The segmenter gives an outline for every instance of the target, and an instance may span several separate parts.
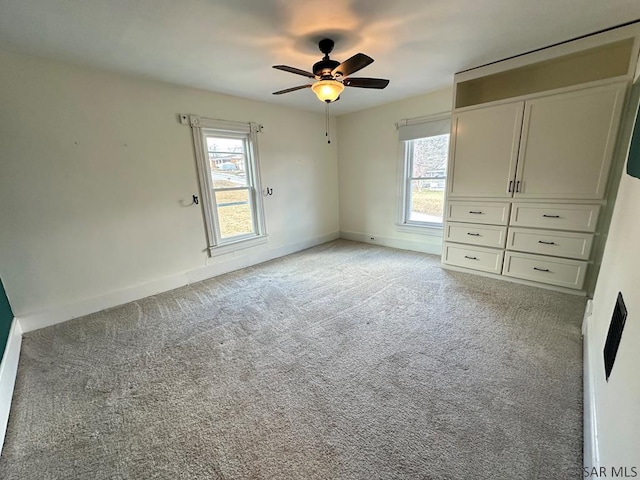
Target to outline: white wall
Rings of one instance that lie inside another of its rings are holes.
[[[401,148],[395,123],[402,119],[418,117],[451,111],[452,101],[452,87],[338,117],[339,147],[340,217],[340,228],[342,237],[401,248],[405,248],[440,254],[442,244],[441,236],[434,236],[400,232],[396,226],[398,206],[400,201],[398,183]],[[371,236],[376,240],[370,241]]]
[[[228,256],[241,265],[280,254],[337,236],[338,227],[337,146],[325,144],[324,116],[266,104],[38,58],[0,52],[0,273],[16,317],[22,317],[122,291],[230,259],[219,256],[208,261],[205,252],[206,240],[200,207],[188,206],[198,187],[190,127],[178,124],[177,113],[187,113],[233,121],[254,121],[264,125],[264,133],[259,135],[263,187],[273,187],[273,196],[265,198],[266,220],[269,236],[268,244]],[[93,305],[103,307],[123,296]],[[199,276],[215,271],[208,267]]]
[[[621,179],[601,268],[594,295],[592,315],[587,318],[585,341],[586,357],[587,413],[585,444],[585,466],[604,466],[611,475],[611,467],[635,467],[636,475],[640,475],[640,376],[639,372],[640,362],[640,241],[640,224],[638,212],[640,208],[640,179],[626,175],[626,166]],[[616,360],[608,382],[605,381],[603,350],[618,292],[622,292],[628,312],[627,318]],[[595,431],[595,444],[591,440],[591,435]],[[589,406],[596,408],[591,413]]]

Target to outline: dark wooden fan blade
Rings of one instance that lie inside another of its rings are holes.
[[[375,78],[371,78],[358,77],[354,78],[348,78],[343,80],[343,84],[346,86],[364,88],[383,89],[389,84],[389,80],[385,79]]]
[[[275,92],[273,92],[274,95],[278,95],[291,92],[298,90],[308,88],[312,86],[309,84],[307,85],[303,85],[290,88],[282,90]]]
[[[284,65],[276,65],[272,68],[304,76],[311,78],[315,78],[315,75],[313,73],[292,67]]]
[[[343,78],[371,64],[374,60],[370,57],[362,53],[358,53],[342,63],[338,66],[332,71],[332,75],[341,75]]]

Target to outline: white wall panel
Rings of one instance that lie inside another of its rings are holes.
[[[325,116],[267,104],[38,58],[0,52],[0,183],[0,271],[16,318],[118,292],[219,262],[225,258],[206,259],[206,240],[200,206],[188,206],[198,187],[190,128],[180,124],[176,115],[183,113],[236,121],[255,121],[265,126],[259,137],[263,186],[273,188],[273,195],[264,199],[269,242],[253,250],[253,254],[309,241],[338,231],[337,146],[325,143]]]
[[[592,390],[586,393],[592,399],[591,406],[595,408],[589,424],[591,431],[586,433],[585,465],[590,466],[592,462],[604,467],[610,472],[612,467],[635,467],[636,475],[640,471],[640,376],[637,369],[640,364],[640,296],[637,289],[640,284],[640,257],[638,253],[640,233],[640,223],[638,219],[638,209],[640,205],[640,180],[623,173],[601,267],[594,295],[592,315],[587,319],[587,333],[586,337],[588,384]],[[606,380],[602,353],[618,292],[622,292],[628,313],[615,363],[608,382]]]

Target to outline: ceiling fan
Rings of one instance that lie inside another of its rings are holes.
[[[324,55],[323,59],[312,66],[314,73],[284,65],[276,65],[272,68],[300,75],[317,80],[315,83],[297,86],[272,93],[278,95],[310,87],[321,101],[328,103],[336,101],[346,86],[362,88],[383,89],[390,83],[388,79],[356,77],[352,78],[348,76],[371,64],[374,60],[370,57],[362,53],[358,53],[342,63],[328,58],[334,46],[334,41],[330,39],[324,39],[319,42],[319,49]]]

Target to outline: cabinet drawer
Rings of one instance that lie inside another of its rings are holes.
[[[507,225],[509,218],[510,203],[476,202],[466,202],[452,201],[447,204],[446,219],[451,221],[486,224]]]
[[[495,250],[486,248],[451,244],[445,243],[443,258],[443,263],[478,270],[499,274],[501,273],[504,254],[503,250]]]
[[[570,288],[577,289],[581,289],[583,285],[588,263],[584,261],[557,258],[545,256],[511,252],[507,251],[505,254],[503,275],[518,278]]]
[[[511,227],[509,230],[507,240],[507,249],[512,250],[561,257],[567,257],[584,260],[587,260],[590,254],[593,238],[593,234],[585,233],[565,232],[549,230],[535,230],[523,228]]]
[[[481,225],[469,223],[447,223],[445,227],[445,240],[448,241],[483,246],[499,248],[504,248],[507,230],[507,227],[496,226],[492,225]]]
[[[596,228],[600,205],[594,205],[562,204],[519,203],[514,203],[511,214],[511,225],[516,226],[571,230],[594,232]]]

